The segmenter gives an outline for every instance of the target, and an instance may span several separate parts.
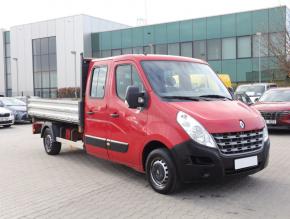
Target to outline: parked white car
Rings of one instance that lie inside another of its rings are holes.
[[[5,108],[0,106],[0,126],[9,127],[14,124],[14,117],[13,113],[9,110]]]

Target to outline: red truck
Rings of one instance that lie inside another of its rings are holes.
[[[215,179],[228,176],[247,175],[255,173],[267,167],[270,144],[266,123],[258,111],[238,101],[234,101],[226,88],[206,62],[190,58],[170,56],[148,55],[124,55],[115,57],[100,59],[82,59],[81,88],[81,97],[79,101],[65,100],[29,99],[28,111],[33,120],[33,133],[40,133],[43,140],[45,151],[50,155],[57,155],[61,149],[61,143],[81,141],[86,152],[97,157],[126,165],[138,171],[146,173],[149,183],[154,190],[160,193],[166,194],[174,191],[180,183],[196,181],[202,179]]]

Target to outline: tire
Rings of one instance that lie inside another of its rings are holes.
[[[11,127],[11,125],[4,125],[3,127],[7,128]]]
[[[61,143],[55,141],[51,131],[49,128],[47,128],[44,133],[43,140],[44,147],[47,154],[50,155],[56,155],[60,153],[61,147]]]
[[[168,150],[161,148],[151,151],[146,160],[146,176],[149,183],[154,190],[159,193],[163,194],[167,194],[175,192],[179,187],[180,184],[179,181],[175,165],[170,155]]]

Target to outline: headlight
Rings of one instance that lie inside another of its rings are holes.
[[[263,141],[266,142],[269,138],[268,129],[266,123],[265,124],[265,125],[263,129]]]
[[[202,125],[196,120],[187,114],[181,111],[179,111],[177,115],[177,122],[193,140],[202,145],[208,146],[209,147],[216,148],[216,144],[212,137]]]

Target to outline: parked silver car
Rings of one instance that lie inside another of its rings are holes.
[[[15,98],[9,97],[0,97],[0,105],[9,110],[13,113],[15,120],[15,122],[26,122],[31,120],[28,115],[26,103]]]
[[[264,92],[272,88],[276,88],[278,86],[274,83],[254,83],[252,84],[247,84],[239,85],[237,88],[235,92],[235,95],[240,94],[245,94],[249,97],[254,104],[264,93]]]
[[[13,113],[9,110],[5,108],[0,104],[0,126],[9,127],[13,124],[14,124],[14,117]]]

